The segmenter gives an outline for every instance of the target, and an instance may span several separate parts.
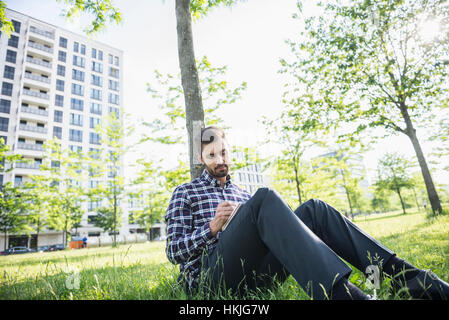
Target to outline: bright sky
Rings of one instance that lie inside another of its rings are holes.
[[[213,66],[228,66],[228,78],[230,83],[236,85],[244,81],[248,82],[248,87],[241,100],[227,108],[225,119],[234,130],[228,134],[232,143],[255,145],[264,139],[265,132],[257,122],[264,115],[273,117],[280,111],[283,80],[278,71],[280,67],[279,58],[289,56],[289,50],[284,41],[289,38],[296,39],[301,29],[299,22],[292,19],[291,15],[296,11],[296,0],[247,0],[236,5],[232,8],[218,8],[211,12],[208,16],[194,23],[193,32],[196,58],[206,55]],[[146,91],[146,83],[153,80],[153,70],[175,75],[179,72],[174,1],[154,0],[115,0],[114,4],[122,11],[123,21],[120,26],[110,24],[105,32],[98,34],[94,39],[124,50],[124,110],[137,118],[142,117],[149,121],[153,118],[157,106]],[[82,34],[86,19],[70,23],[60,16],[63,5],[54,0],[6,0],[8,7],[12,9],[63,28]],[[400,136],[389,139],[372,150],[365,156],[365,163],[368,169],[375,169],[378,157],[389,151],[398,151],[410,157],[415,155],[409,138]],[[449,176],[446,172],[438,176],[438,182],[447,184]],[[431,151],[429,143],[422,146],[426,154]],[[167,159],[173,161],[177,159]]]

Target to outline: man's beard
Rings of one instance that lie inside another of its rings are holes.
[[[224,177],[228,175],[229,168],[227,164],[223,164],[223,165],[216,166],[213,170],[211,167],[207,166],[206,167],[207,170],[210,175],[216,178],[220,178]]]

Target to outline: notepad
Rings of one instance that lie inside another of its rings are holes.
[[[225,224],[223,225],[221,230],[224,231],[231,221],[235,216],[240,207],[241,207],[242,203],[238,203],[229,217]]]

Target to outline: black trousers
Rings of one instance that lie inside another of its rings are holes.
[[[368,266],[374,264],[372,257],[376,257],[384,263],[396,254],[364,232],[334,208],[322,201],[313,199],[302,204],[293,212],[276,191],[268,188],[261,188],[245,203],[220,237],[217,245],[212,252],[203,257],[202,270],[203,283],[207,283],[207,290],[230,290],[238,294],[243,294],[248,290],[271,288],[275,280],[281,283],[291,274],[301,287],[314,299],[324,299],[330,295],[333,284],[343,277],[349,277],[352,270],[342,259],[364,272]]]

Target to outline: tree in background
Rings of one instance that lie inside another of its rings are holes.
[[[152,130],[149,134],[145,134],[142,138],[142,142],[150,141],[167,145],[188,145],[188,140],[184,132],[184,128],[187,115],[185,110],[180,76],[175,76],[168,74],[162,74],[156,70],[154,83],[147,83],[147,91],[151,93],[157,104],[159,109],[162,113],[161,117],[158,117],[150,122],[144,120],[142,124]],[[203,103],[208,106],[204,110],[206,115],[205,126],[217,125],[225,129],[228,128],[219,114],[220,110],[225,106],[235,103],[241,96],[243,91],[246,90],[247,85],[245,81],[236,87],[231,88],[226,80],[226,75],[227,67],[213,67],[205,55],[198,63],[199,81],[203,89],[202,98]]]
[[[89,162],[89,175],[91,179],[100,179],[97,185],[89,188],[87,195],[91,201],[99,201],[103,203],[97,211],[97,215],[94,222],[95,225],[113,234],[113,246],[117,246],[117,234],[122,221],[123,213],[121,205],[127,194],[124,175],[121,173],[124,156],[134,147],[125,144],[125,139],[131,135],[133,131],[133,127],[124,125],[126,115],[124,113],[122,109],[110,113],[102,118],[101,124],[96,126],[95,131],[95,135],[91,135],[91,139],[102,146],[98,149],[90,152]]]
[[[59,139],[51,140],[46,141],[44,146],[46,151],[40,170],[39,174],[30,176],[32,181],[28,187],[34,189],[32,193],[36,198],[36,202],[29,208],[33,211],[45,208],[47,209],[47,214],[45,218],[46,224],[50,229],[63,231],[63,242],[65,246],[67,245],[68,235],[73,227],[81,221],[83,215],[82,206],[84,199],[84,192],[82,187],[83,175],[85,168],[84,158],[82,153],[62,148]],[[38,217],[34,218],[37,224],[43,221]]]
[[[137,176],[132,182],[133,190],[130,194],[130,201],[137,200],[138,204],[137,208],[131,210],[129,222],[138,224],[141,227],[148,233],[154,224],[162,220],[165,213],[166,204],[168,203],[170,195],[164,185],[165,181],[161,166],[156,164],[152,161],[145,161],[143,158],[136,161],[140,167]],[[185,178],[180,179],[184,182],[189,180]]]
[[[10,181],[0,187],[0,231],[4,233],[5,240],[4,245],[4,250],[7,250],[6,246],[8,233],[14,233],[29,232],[33,230],[29,225],[29,217],[27,209],[27,198],[21,187],[14,186]]]
[[[449,63],[447,63],[447,53],[449,49],[449,33],[445,32],[448,23],[449,9],[445,2],[436,0],[380,1],[361,0],[346,2],[337,0],[317,3],[324,14],[317,16],[303,18],[301,4],[297,3],[300,13],[295,16],[305,22],[305,28],[298,42],[288,42],[295,57],[293,62],[281,61],[285,68],[296,71],[298,81],[304,83],[313,79],[314,83],[318,82],[317,91],[328,115],[324,115],[323,120],[332,118],[357,127],[344,134],[354,139],[354,134],[360,134],[368,128],[384,128],[390,134],[405,134],[412,142],[421,170],[432,209],[435,213],[442,212],[441,204],[416,132],[415,125],[424,126],[432,121],[436,110],[447,108],[448,104],[447,96],[448,88],[445,84],[449,79]]]
[[[379,160],[378,165],[378,179],[375,184],[380,188],[382,188],[396,192],[400,200],[404,215],[406,214],[405,203],[401,191],[405,188],[412,188],[412,182],[409,171],[413,164],[403,156],[399,154],[395,153],[387,153]]]

